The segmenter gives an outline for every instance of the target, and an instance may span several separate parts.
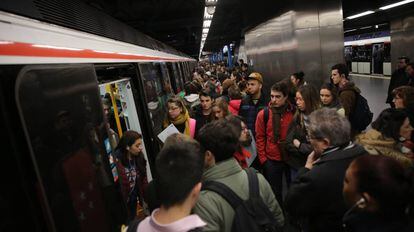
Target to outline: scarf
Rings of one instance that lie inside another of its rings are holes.
[[[280,122],[282,115],[286,110],[288,106],[288,104],[284,104],[286,105],[279,107],[271,106],[270,108],[272,112],[272,116],[273,132],[273,143],[275,143],[279,140],[280,134]]]
[[[190,127],[189,122],[190,117],[188,111],[185,109],[183,109],[183,112],[175,119],[171,119],[169,116],[164,120],[163,125],[164,128],[168,127],[171,123],[175,125],[180,125],[184,123],[185,123],[185,127],[184,134],[190,136]]]

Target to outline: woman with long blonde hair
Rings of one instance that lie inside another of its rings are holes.
[[[184,104],[181,98],[177,96],[171,96],[167,101],[167,105],[166,105],[168,112],[167,116],[163,123],[163,128],[165,128],[172,124],[176,127],[178,131],[191,137],[194,138],[196,122],[197,121],[191,118],[190,119],[189,113]]]

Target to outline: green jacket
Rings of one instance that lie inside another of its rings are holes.
[[[207,226],[203,228],[203,231],[211,231],[230,232],[232,226],[234,215],[234,211],[227,201],[215,192],[205,190],[200,193],[199,199],[193,211],[203,219],[207,224]],[[203,180],[212,180],[220,182],[231,188],[238,196],[244,200],[248,200],[248,180],[246,172],[242,169],[235,159],[231,158],[231,159],[220,162],[206,170],[203,175]],[[268,205],[276,220],[278,225],[282,227],[284,223],[284,217],[280,207],[269,184],[262,175],[258,173],[260,194],[265,204]]]

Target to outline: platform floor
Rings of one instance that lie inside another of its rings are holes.
[[[373,120],[375,120],[379,114],[385,109],[391,106],[385,103],[387,97],[387,93],[390,80],[389,77],[382,77],[369,75],[351,74],[351,80],[355,82],[356,86],[360,88],[362,94],[367,100],[371,110],[374,114]]]

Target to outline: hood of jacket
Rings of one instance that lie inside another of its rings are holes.
[[[340,92],[347,91],[354,91],[359,94],[361,93],[360,89],[357,87],[356,87],[354,82],[349,81],[349,82],[344,85],[340,90]]]
[[[357,142],[363,145],[373,146],[377,146],[393,148],[395,145],[395,140],[391,138],[386,138],[378,131],[374,129],[371,129],[366,132],[361,134],[356,137],[356,142]]]
[[[229,103],[229,107],[230,107],[238,111],[240,109],[241,101],[243,100],[239,99],[234,99],[236,100],[230,100]]]

